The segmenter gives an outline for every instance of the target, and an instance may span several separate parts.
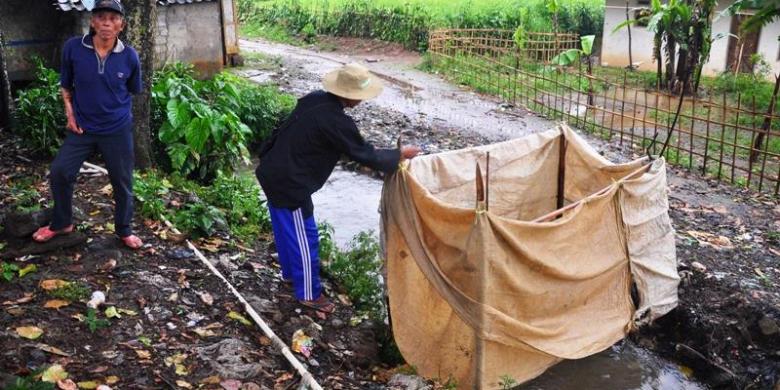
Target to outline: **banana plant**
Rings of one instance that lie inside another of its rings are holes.
[[[557,55],[551,60],[552,64],[566,67],[579,62],[581,57],[584,56],[586,60],[586,67],[588,76],[592,75],[592,63],[591,56],[593,52],[593,46],[595,39],[595,35],[587,35],[580,38],[581,49],[569,49]],[[593,105],[594,101],[592,83],[592,78],[588,77],[588,104]]]

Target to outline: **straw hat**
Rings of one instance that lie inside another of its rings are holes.
[[[323,86],[325,90],[335,95],[345,98],[355,100],[367,100],[375,98],[382,92],[383,88],[381,80],[375,76],[366,68],[356,63],[352,63],[344,66],[325,75],[323,82]]]

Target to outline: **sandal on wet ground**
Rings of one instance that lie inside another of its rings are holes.
[[[144,245],[141,239],[134,235],[131,235],[123,237],[120,238],[125,246],[131,249],[135,250],[140,248]]]
[[[64,235],[73,232],[74,228],[73,224],[59,230],[54,230],[50,229],[50,225],[39,228],[33,235],[32,237],[34,241],[41,243],[47,242],[59,235]]]
[[[329,314],[335,312],[336,307],[334,303],[330,302],[325,296],[321,295],[318,299],[309,301],[305,300],[300,300],[298,301],[301,305],[306,307],[312,309],[325,313]]]

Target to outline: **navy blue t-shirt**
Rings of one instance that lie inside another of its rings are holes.
[[[63,50],[61,72],[61,86],[73,92],[73,106],[77,123],[85,132],[95,134],[106,134],[129,127],[132,122],[132,94],[140,93],[142,86],[140,61],[136,51],[119,40],[113,50],[104,61],[100,60],[93,46],[93,37],[89,35],[69,39],[65,44]]]

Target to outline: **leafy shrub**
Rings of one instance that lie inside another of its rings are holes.
[[[164,144],[173,170],[187,176],[196,177],[203,181],[209,181],[216,177],[219,172],[234,172],[240,163],[249,164],[249,153],[247,149],[247,138],[252,131],[239,119],[235,112],[224,106],[225,99],[239,100],[238,90],[231,84],[221,82],[210,87],[220,95],[203,96],[204,83],[194,79],[191,66],[187,72],[165,71],[154,83],[152,91],[156,111],[162,111],[164,120],[158,131],[159,140]]]
[[[189,233],[196,238],[212,236],[218,229],[227,227],[224,213],[219,209],[211,205],[201,202],[187,204],[174,215],[174,223],[182,230]]]
[[[12,204],[12,210],[21,213],[27,213],[37,211],[41,209],[41,203],[40,205],[41,195],[35,187],[37,178],[32,177],[25,177],[9,183],[8,192],[8,199]]]
[[[380,251],[379,245],[372,232],[361,232],[353,238],[347,251],[332,250],[330,258],[323,259],[323,269],[343,288],[353,301],[358,309],[368,312],[371,317],[383,322],[387,315],[387,309],[385,305],[381,273],[382,261],[379,255]],[[332,248],[332,244],[326,244]]]
[[[269,87],[260,87],[228,73],[222,73],[210,80],[203,81],[195,80],[192,66],[177,64],[166,67],[156,75],[152,90],[153,100],[153,117],[158,119],[161,124],[157,136],[164,146],[173,171],[189,177],[196,178],[203,182],[210,182],[221,173],[229,174],[237,170],[240,164],[249,164],[248,143],[266,137],[282,116],[291,110],[290,98],[280,97],[280,93]],[[255,128],[254,133],[249,126]]]
[[[167,177],[156,171],[148,171],[143,174],[135,174],[135,195],[140,204],[140,214],[146,218],[157,220],[167,219],[183,232],[196,237],[208,237],[220,230],[228,230],[238,238],[245,240],[256,238],[258,234],[270,232],[271,228],[269,211],[261,198],[259,185],[250,177],[219,175],[210,186],[203,186],[175,175]],[[183,199],[181,206],[171,207],[173,195]]]
[[[163,217],[167,217],[168,212],[165,199],[173,186],[167,179],[162,177],[155,171],[148,171],[143,174],[135,172],[133,190],[135,198],[140,202],[139,214],[144,217],[155,220],[159,220]]]
[[[60,145],[61,145],[67,120],[64,112],[64,108],[60,93],[59,76],[57,72],[44,66],[40,59],[35,59],[36,66],[35,79],[29,88],[20,90],[16,100],[15,123],[15,132],[24,140],[26,145],[35,153],[46,155],[55,155]]]
[[[204,199],[210,204],[224,211],[229,226],[233,234],[243,239],[250,239],[262,232],[271,232],[271,223],[265,200],[261,199],[260,188],[254,179],[250,177],[237,177],[219,176],[212,185],[206,188]]]

